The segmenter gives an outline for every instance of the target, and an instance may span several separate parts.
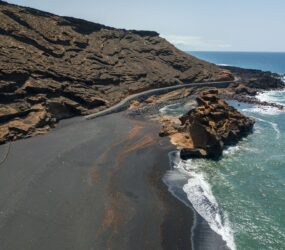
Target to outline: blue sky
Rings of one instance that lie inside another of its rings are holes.
[[[133,29],[154,30],[183,50],[229,51],[281,51],[285,52],[285,34],[284,30],[285,20],[285,0],[139,0],[30,0],[8,0],[8,2],[36,8],[58,14],[77,17],[119,28]]]

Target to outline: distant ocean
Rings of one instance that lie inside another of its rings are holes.
[[[198,52],[186,52],[199,58],[216,64],[234,66],[253,69],[258,69],[266,71],[270,71],[276,73],[285,74],[285,52],[226,52]]]
[[[223,159],[217,162],[209,160],[195,160],[181,161],[173,152],[171,159],[173,168],[165,175],[164,180],[170,190],[177,190],[182,180],[187,179],[180,188],[185,194],[198,214],[206,220],[212,230],[221,235],[230,249],[251,250],[285,250],[285,112],[271,107],[260,107],[256,105],[240,104],[230,100],[232,105],[248,116],[254,117],[256,121],[254,132],[234,147],[229,147],[224,153]],[[210,52],[190,52],[194,56],[219,64],[224,64],[255,69],[269,70],[278,73],[285,73],[285,53],[246,53],[228,52],[224,53]],[[285,106],[285,91],[268,91],[257,96],[260,100],[278,103]],[[184,104],[168,105],[161,109],[161,113],[181,115],[188,109]],[[212,245],[202,250],[214,249]]]

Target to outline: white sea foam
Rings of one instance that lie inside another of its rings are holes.
[[[242,109],[243,112],[256,113],[266,115],[274,115],[272,116],[281,115],[279,114],[284,113],[284,111],[279,109],[275,107],[267,106],[252,106],[254,107],[246,108]]]
[[[182,115],[187,112],[191,109],[195,107],[196,103],[195,101],[188,101],[188,102],[184,104],[178,103],[170,104],[163,107],[158,111],[163,115]]]
[[[255,119],[264,123],[266,123],[270,125],[276,133],[276,139],[280,139],[280,133],[281,133],[279,129],[278,124],[277,124],[273,122],[269,121],[259,118],[254,117],[256,118]]]
[[[259,93],[258,94],[256,97],[258,100],[265,102],[269,102],[279,104],[285,106],[284,104],[285,96],[285,90],[273,90],[271,91],[267,91]]]
[[[257,148],[247,147],[243,147],[243,150],[246,151],[254,153],[256,153],[256,154],[260,152],[261,151]]]
[[[259,101],[273,103],[285,106],[285,90],[280,90],[276,91],[267,91],[259,93],[256,97]],[[281,110],[275,107],[269,106],[252,106],[254,107],[243,109],[242,111],[246,112],[262,114],[263,115],[272,115],[274,116],[279,115],[282,113],[284,113],[284,110]]]
[[[239,150],[240,152],[241,147],[238,145],[234,146],[231,146],[225,149],[223,152],[224,155],[233,155],[237,153]]]
[[[193,207],[208,223],[211,229],[220,235],[230,249],[235,250],[236,248],[234,240],[234,235],[227,214],[220,208],[216,199],[212,192],[211,186],[208,182],[206,177],[204,173],[199,170],[204,161],[198,161],[194,162],[193,160],[184,161],[175,159],[172,161],[174,169],[180,174],[175,174],[170,179],[168,175],[168,182],[173,178],[175,183],[183,178],[182,176],[186,176],[188,180],[186,184],[184,184],[183,189],[186,194],[188,199],[191,203]]]
[[[169,104],[171,105],[167,105],[160,109],[159,108],[159,112],[163,114],[167,114],[169,111],[174,110],[172,109],[178,106],[178,104]]]

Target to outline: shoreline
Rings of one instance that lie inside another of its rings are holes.
[[[195,249],[199,249],[203,250],[208,249],[230,249],[226,246],[226,242],[222,240],[221,243],[220,247],[217,243],[217,239],[213,241],[218,245],[216,246],[212,244],[206,244],[210,242],[209,238],[205,240],[206,234],[205,236],[205,232],[207,233],[207,229],[208,230],[212,231],[213,238],[214,236],[215,238],[215,233],[210,229],[207,222],[201,217],[193,207],[191,203],[187,198],[187,196],[185,199],[185,194],[181,196],[180,196],[176,194],[170,190],[171,194],[173,195],[187,206],[192,208],[193,211],[195,215],[196,220],[195,218],[193,229],[192,227],[192,244],[194,244],[195,248]],[[278,90],[271,90],[263,91],[262,93],[266,95],[267,94],[278,92],[284,92],[284,89],[280,89]],[[261,107],[271,107],[275,105],[273,105],[261,105]],[[257,103],[252,103],[254,104],[249,104],[254,106],[260,107]],[[230,101],[234,101],[238,103],[239,103],[239,102],[234,99],[230,99]],[[207,243],[201,247],[199,244],[202,243]],[[220,235],[217,234],[217,238],[219,242]],[[182,188],[185,183],[184,181],[184,184],[179,187],[182,191]],[[242,103],[247,104],[249,103],[243,102],[240,103]],[[282,105],[284,108],[284,104],[279,104]],[[261,93],[258,93],[257,95],[257,96]],[[208,227],[205,231],[205,227],[207,228]]]
[[[0,169],[0,201],[2,214],[0,216],[0,247],[13,247],[29,245],[29,249],[37,249],[40,244],[43,249],[49,249],[52,245],[56,250],[60,243],[68,246],[73,242],[75,246],[95,246],[101,249],[112,243],[127,249],[136,245],[138,240],[141,246],[155,246],[155,249],[187,249],[192,248],[204,250],[224,246],[224,242],[197,213],[193,207],[188,206],[169,191],[162,179],[170,170],[168,153],[176,148],[170,144],[168,138],[159,138],[158,133],[160,125],[154,122],[137,119],[129,118],[127,112],[112,114],[93,120],[85,120],[79,117],[62,121],[54,130],[47,134],[13,142],[11,153]],[[49,228],[48,232],[39,231],[44,222]],[[31,203],[37,204],[33,211],[28,209]],[[80,239],[75,236],[83,233],[87,235]],[[82,214],[78,214],[77,205],[83,210]],[[40,239],[44,239],[44,244],[35,239],[35,235]],[[116,119],[116,131],[112,128]],[[131,234],[130,240],[123,236]],[[1,145],[0,149],[6,149],[6,145]],[[57,222],[62,223],[60,227],[56,227]],[[67,216],[72,216],[71,222]],[[44,214],[48,211],[49,217]],[[50,189],[51,193],[45,194]],[[16,236],[18,241],[13,241]],[[69,228],[74,228],[71,232]]]
[[[174,197],[182,203],[189,209],[193,212],[194,216],[193,224],[191,230],[191,243],[192,249],[199,250],[210,250],[214,249],[225,250],[229,250],[226,244],[228,244],[221,238],[223,237],[211,229],[207,221],[198,213],[189,200],[185,191],[183,191],[183,187],[187,184],[190,176],[179,173],[180,176],[178,176],[173,166],[171,158],[171,154],[178,152],[176,150],[169,152],[169,160],[171,168],[167,171],[166,175],[172,176],[176,175],[177,180],[168,181],[164,174],[163,182],[168,188],[168,190],[171,194]]]

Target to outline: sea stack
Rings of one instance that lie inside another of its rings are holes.
[[[213,89],[201,93],[201,95],[196,98],[197,103],[197,107],[180,117],[181,124],[175,127],[175,132],[186,134],[192,142],[191,147],[182,147],[180,154],[182,159],[195,158],[204,158],[219,159],[222,155],[224,147],[228,145],[234,145],[251,132],[255,122],[253,119],[245,116],[234,108],[230,106],[222,99],[218,98],[218,90]],[[162,131],[160,135],[167,134],[167,132]]]

